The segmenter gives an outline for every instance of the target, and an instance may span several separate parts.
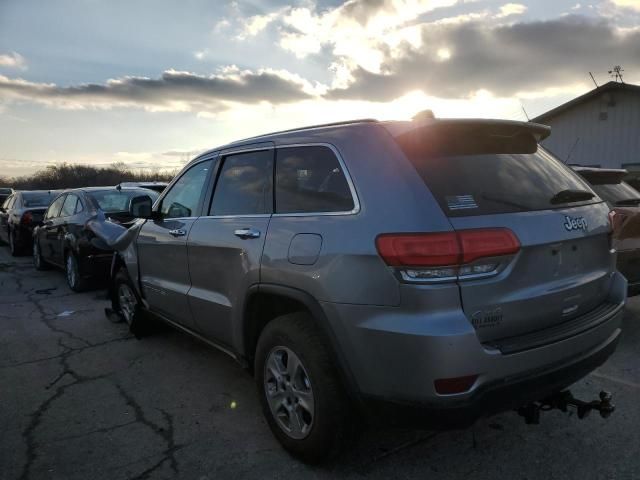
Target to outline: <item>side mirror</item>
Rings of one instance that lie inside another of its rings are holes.
[[[131,199],[129,208],[129,212],[132,217],[137,218],[149,219],[152,218],[152,199],[147,195],[140,195],[142,196],[137,196]]]

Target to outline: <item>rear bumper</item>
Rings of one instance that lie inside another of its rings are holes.
[[[467,421],[482,415],[511,408],[533,400],[538,400],[577,381],[606,360],[614,350],[620,331],[627,286],[624,277],[617,272],[611,275],[609,300],[616,308],[604,310],[602,317],[570,335],[556,336],[547,343],[506,354],[479,341],[474,328],[459,308],[446,311],[407,311],[397,307],[381,307],[323,303],[323,307],[355,381],[361,398],[366,399],[365,404],[383,403],[408,406],[430,413],[443,412],[439,419],[449,416]],[[477,374],[477,380],[470,390],[461,394],[441,395],[435,391],[434,380],[462,377]]]
[[[83,278],[88,278],[107,281],[109,279],[111,264],[113,256],[113,252],[94,252],[80,258],[80,273]]]
[[[526,372],[519,376],[484,385],[467,398],[447,404],[405,402],[373,396],[364,397],[365,411],[372,420],[379,422],[417,426],[428,428],[464,428],[470,426],[479,418],[518,408],[530,402],[542,400],[566,388],[584,377],[601,365],[614,353],[619,337],[618,329],[604,343],[573,359],[538,370]]]
[[[22,248],[31,248],[33,241],[33,233],[34,225],[28,226],[20,224],[15,230],[14,229],[16,245]]]

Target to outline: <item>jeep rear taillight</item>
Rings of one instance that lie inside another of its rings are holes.
[[[491,228],[420,234],[384,234],[377,237],[376,244],[379,254],[388,265],[398,269],[403,279],[407,281],[436,281],[453,280],[465,277],[489,276],[496,273],[500,263],[500,257],[515,255],[520,249],[520,243],[512,231],[505,228]]]

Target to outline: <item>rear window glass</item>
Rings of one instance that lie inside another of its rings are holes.
[[[56,193],[40,192],[32,192],[28,193],[26,192],[22,194],[23,200],[23,205],[28,208],[35,207],[48,207],[53,199],[56,195]]]
[[[154,201],[158,198],[158,193],[151,190],[143,189],[124,189],[120,190],[114,189],[113,190],[97,191],[89,192],[89,196],[95,200],[102,211],[106,213],[127,212],[129,209],[130,200],[134,197],[143,195],[147,195]]]
[[[640,202],[640,193],[629,185],[623,182],[615,184],[604,184],[592,185],[591,188],[604,200],[613,204],[617,204],[629,202]]]
[[[426,136],[421,140],[416,141],[415,135],[400,137],[397,141],[440,205],[445,214],[451,217],[508,213],[559,208],[600,201],[590,190],[589,186],[560,162],[542,149],[536,149],[535,141],[531,135],[502,139],[496,136],[489,137],[486,141],[482,135],[470,138],[444,134],[443,137]]]

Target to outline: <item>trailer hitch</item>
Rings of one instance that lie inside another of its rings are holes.
[[[517,410],[518,414],[524,418],[526,424],[540,424],[540,413],[543,411],[548,411],[556,409],[566,413],[570,407],[576,408],[578,419],[584,419],[590,414],[592,410],[597,410],[602,418],[607,419],[615,410],[615,406],[612,402],[612,394],[602,390],[599,395],[599,400],[595,400],[588,402],[575,398],[570,391],[566,390],[555,394],[539,402],[532,402],[525,405]]]

